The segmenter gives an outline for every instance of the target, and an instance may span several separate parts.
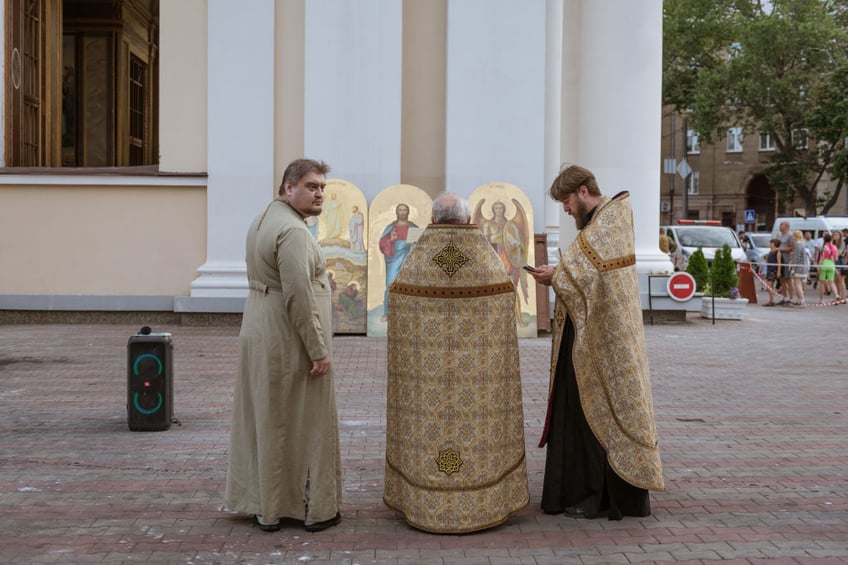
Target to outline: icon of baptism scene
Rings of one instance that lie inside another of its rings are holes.
[[[432,200],[426,192],[412,185],[401,184],[387,187],[375,197],[370,206],[368,229],[368,250],[367,335],[371,337],[385,337],[387,326],[387,289],[400,270],[402,264],[415,242],[431,220]]]
[[[366,332],[367,261],[367,237],[368,211],[366,198],[361,190],[352,183],[339,179],[328,179],[324,195],[323,212],[311,224],[307,222],[325,256],[332,293],[333,313],[333,331],[337,334],[361,334]]]
[[[472,210],[472,222],[479,226],[500,258],[516,288],[515,302],[518,337],[537,337],[536,305],[536,283],[521,267],[526,264],[535,265],[535,253],[533,235],[533,214],[531,202],[518,187],[508,183],[488,183],[475,189],[468,199]]]

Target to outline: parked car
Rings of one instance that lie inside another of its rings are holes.
[[[769,232],[745,232],[741,239],[746,256],[749,262],[755,265],[758,273],[764,274],[763,267],[766,262],[766,256],[769,252],[770,248],[770,240],[775,237]]]
[[[686,269],[689,259],[698,247],[702,248],[707,264],[711,265],[715,252],[726,243],[730,248],[732,257],[737,261],[747,261],[746,254],[736,234],[731,228],[722,226],[716,222],[702,222],[681,220],[679,225],[661,226],[676,245],[675,251],[671,254],[672,262],[676,271],[681,271]]]

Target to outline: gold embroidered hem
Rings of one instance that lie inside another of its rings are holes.
[[[434,533],[466,533],[496,526],[529,503],[524,444],[524,426],[513,286],[494,250],[476,226],[429,225],[411,251],[389,292],[387,363],[387,425],[384,503],[401,512],[411,526]]]
[[[513,293],[515,288],[511,281],[490,285],[485,285],[474,287],[463,288],[443,287],[436,287],[421,285],[399,283],[395,281],[391,289],[392,292],[409,295],[436,298],[461,298],[485,296],[508,293]]]
[[[529,503],[525,461],[522,455],[521,460],[502,477],[498,481],[472,488],[461,486],[449,489],[415,485],[399,474],[394,467],[386,464],[386,489],[383,500],[386,505],[402,513],[406,522],[419,529],[433,533],[467,533],[487,529],[503,523]]]
[[[565,252],[554,273],[552,283],[556,296],[554,319],[549,402],[552,397],[558,355],[566,317],[570,317],[576,329],[572,358],[582,407],[587,422],[606,453],[610,466],[622,478],[634,486],[650,490],[664,490],[664,484],[657,440],[638,279],[635,267],[633,220],[629,194],[623,193],[613,198],[603,197],[589,223]],[[549,420],[548,416],[541,444],[545,443]]]

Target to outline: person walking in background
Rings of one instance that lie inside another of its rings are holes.
[[[780,240],[781,268],[778,273],[778,277],[780,284],[781,300],[776,304],[789,305],[794,302],[794,285],[791,278],[790,268],[793,248],[794,248],[794,240],[790,228],[789,222],[783,220],[779,225],[779,232],[778,239]]]
[[[332,326],[332,302],[327,267],[321,250],[304,221],[321,213],[328,166],[322,162],[300,158],[286,168],[278,196],[250,226],[246,242],[246,256],[249,290],[239,336],[239,362],[234,395],[229,460],[224,499],[225,508],[252,515],[262,531],[279,531],[282,517],[303,521],[306,531],[318,531],[339,523],[342,488],[338,423],[333,369],[331,364]]]
[[[774,285],[777,283],[778,275],[781,266],[779,249],[780,245],[780,240],[776,238],[770,239],[770,248],[766,257],[765,276],[767,282],[766,286],[769,296],[769,302],[762,306],[775,306],[775,294],[777,293]]]
[[[800,230],[796,230],[792,232],[793,240],[793,245],[791,255],[790,278],[794,294],[793,305],[800,308],[806,307],[805,292],[805,286],[807,277],[809,273],[809,266],[810,260],[807,253],[803,238],[803,234]]]
[[[552,370],[547,412],[540,447],[547,446],[541,506],[545,513],[591,518],[605,516],[614,521],[626,516],[650,516],[649,490],[664,490],[662,467],[658,447],[635,256],[633,218],[629,194],[625,191],[611,198],[603,195],[591,170],[573,165],[561,171],[548,190],[552,199],[562,204],[564,212],[572,216],[580,233],[556,266],[542,265],[529,271],[538,283],[552,286],[556,296],[552,351]]]
[[[836,248],[832,243],[832,236],[826,232],[823,237],[823,242],[820,255],[820,262],[818,267],[819,277],[818,286],[819,304],[823,303],[825,295],[833,293],[835,272],[835,261],[837,254]]]
[[[804,231],[804,238],[803,242],[809,258],[811,262],[810,269],[807,280],[807,284],[813,283],[815,279],[817,269],[816,250],[816,242],[812,237],[812,233],[809,231]]]
[[[839,302],[844,301],[846,294],[845,274],[846,266],[846,253],[848,253],[848,246],[845,241],[841,231],[835,230],[832,236],[831,242],[836,250],[834,282],[836,296],[834,301]]]
[[[815,266],[816,275],[815,279],[813,283],[813,287],[817,289],[819,282],[820,278],[820,274],[818,271],[818,267],[821,262],[821,254],[823,243],[823,237],[827,230],[823,230],[823,231],[819,233],[819,237],[813,238],[813,246],[814,250],[813,257],[813,262]]]
[[[660,228],[659,237],[659,247],[662,252],[666,254],[672,254],[676,249],[676,245],[672,239],[668,236],[662,228]]]

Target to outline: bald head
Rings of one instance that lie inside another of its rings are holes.
[[[469,224],[471,218],[470,205],[466,199],[456,194],[447,192],[438,196],[434,201],[432,207],[432,223],[437,224]]]

